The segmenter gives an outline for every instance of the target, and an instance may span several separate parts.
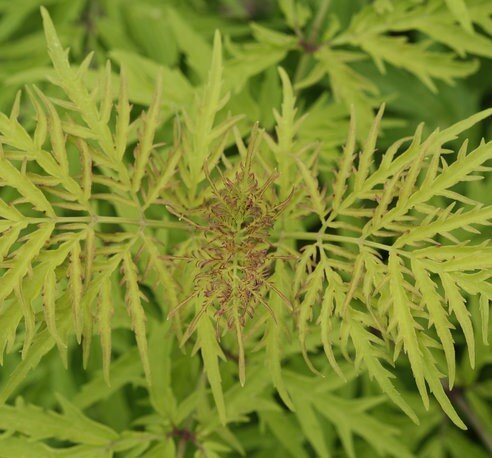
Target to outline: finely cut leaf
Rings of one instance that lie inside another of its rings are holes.
[[[196,327],[198,336],[198,340],[205,370],[210,384],[221,423],[225,424],[227,420],[225,403],[222,388],[222,384],[219,366],[218,358],[226,359],[225,358],[216,340],[215,333],[209,318],[207,314],[203,314]]]
[[[465,305],[465,301],[451,275],[447,273],[441,273],[440,275],[445,293],[450,309],[456,317],[462,329],[466,339],[470,364],[473,369],[475,362],[475,342],[473,326],[471,321],[470,314]]]
[[[402,410],[414,423],[419,424],[418,418],[413,410],[404,399],[394,386],[391,380],[395,376],[383,366],[374,350],[371,342],[374,338],[362,325],[353,319],[350,326],[350,335],[357,353],[364,361],[370,376],[376,380],[381,388],[397,406],[399,406]]]
[[[148,358],[148,349],[146,331],[146,316],[142,306],[141,300],[142,294],[140,291],[137,278],[137,270],[130,253],[127,252],[123,254],[123,266],[125,281],[127,286],[126,295],[127,310],[132,322],[132,328],[135,334],[136,339],[145,375],[149,385],[151,381],[150,370],[150,366]]]
[[[416,260],[412,260],[412,270],[415,275],[416,283],[422,294],[422,298],[429,312],[429,319],[435,327],[442,344],[446,358],[448,368],[449,388],[451,389],[454,384],[456,368],[455,357],[454,342],[450,331],[453,327],[447,318],[447,314],[442,305],[442,300],[436,289],[436,285],[431,279],[428,273],[420,262]]]
[[[403,286],[404,280],[401,270],[400,260],[397,255],[391,252],[389,256],[389,262],[388,267],[390,275],[390,289],[397,322],[399,327],[399,331],[405,350],[408,355],[417,386],[425,407],[428,408],[429,404],[429,400],[425,384],[425,380],[423,362],[416,332],[416,327],[415,322],[410,312],[410,302]]]
[[[114,311],[111,287],[111,281],[108,277],[104,282],[99,295],[96,320],[98,324],[98,331],[100,338],[101,346],[102,350],[103,370],[104,377],[107,384],[110,385],[110,375],[111,353],[112,344],[111,333],[111,321]]]

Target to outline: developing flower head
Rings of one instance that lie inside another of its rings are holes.
[[[244,327],[248,318],[252,318],[258,305],[262,305],[271,312],[270,308],[263,298],[266,289],[271,286],[268,281],[271,271],[271,262],[274,256],[270,251],[269,235],[279,214],[285,207],[289,199],[277,205],[273,204],[271,185],[276,177],[276,173],[271,174],[261,186],[252,170],[251,163],[262,134],[255,130],[250,142],[246,157],[232,178],[222,178],[222,187],[218,187],[208,178],[213,190],[211,199],[204,203],[201,211],[208,223],[204,226],[205,235],[202,245],[196,254],[199,271],[195,278],[195,290],[203,296],[203,309],[214,307],[218,330],[220,321],[224,321],[229,330],[235,326]]]

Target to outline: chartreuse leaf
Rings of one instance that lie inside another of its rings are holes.
[[[13,456],[21,456],[27,458],[52,458],[54,455],[54,451],[42,443],[38,443],[34,442],[28,438],[18,437],[2,437],[0,440],[0,457],[5,458],[9,458]]]
[[[279,5],[281,9],[287,20],[287,24],[294,29],[298,28],[302,28],[310,17],[310,10],[304,5],[300,2],[296,2],[295,0],[280,0]]]
[[[73,400],[74,404],[81,409],[85,409],[109,397],[127,384],[138,384],[142,382],[142,365],[139,359],[138,349],[134,348],[124,354],[117,359],[111,362],[111,385],[108,385],[105,379],[105,375],[103,371],[98,372],[88,383],[83,385]]]
[[[335,183],[333,187],[333,197],[332,206],[334,210],[338,210],[347,188],[347,181],[351,173],[354,161],[355,154],[356,134],[356,115],[352,110],[350,121],[348,136],[336,175]]]
[[[187,113],[185,120],[187,124],[188,135],[184,140],[185,147],[183,151],[183,159],[187,166],[187,171],[183,177],[188,186],[193,190],[197,187],[203,176],[203,167],[211,152],[214,126],[216,115],[224,105],[227,99],[222,97],[223,77],[222,46],[222,40],[219,31],[216,31],[214,38],[214,44],[212,56],[209,68],[208,78],[199,97],[196,102],[192,113]],[[193,200],[196,197],[192,195]]]
[[[333,349],[333,328],[332,319],[335,311],[337,290],[342,286],[342,279],[327,265],[324,265],[325,275],[328,282],[328,285],[324,292],[321,306],[321,310],[319,318],[321,330],[321,339],[324,352],[331,366],[338,376],[344,380],[346,379],[337,362]],[[323,261],[328,264],[325,253],[323,251],[321,255]]]
[[[329,78],[330,84],[335,98],[348,107],[352,107],[357,117],[357,128],[359,136],[364,135],[369,131],[372,117],[372,108],[375,104],[375,97],[377,93],[377,88],[371,81],[355,71],[348,63],[359,58],[346,51],[341,51],[334,49],[322,48],[317,52],[315,56],[319,63],[313,70],[316,74],[315,82],[326,74]],[[313,78],[309,74],[306,79]],[[302,81],[298,86],[302,86]]]
[[[467,344],[469,358],[471,367],[473,368],[475,363],[475,341],[473,327],[470,316],[470,312],[466,309],[465,300],[451,275],[447,273],[441,273],[440,276],[450,310],[454,313],[464,333]]]
[[[458,458],[464,454],[468,454],[477,458],[487,458],[490,454],[477,444],[477,442],[460,433],[454,429],[450,430],[447,432],[445,441],[441,441],[443,445],[443,449],[449,453],[452,458]]]
[[[214,52],[204,38],[186,22],[178,11],[168,6],[167,11],[169,18],[169,23],[174,32],[178,46],[184,53],[187,57],[187,61],[191,68],[199,75],[202,80],[206,80],[208,72],[210,68],[210,63]]]
[[[58,77],[57,82],[78,109],[87,125],[96,136],[103,151],[107,156],[111,158],[115,156],[112,136],[108,126],[101,118],[97,107],[82,80],[88,66],[92,57],[91,55],[83,62],[78,72],[70,66],[68,58],[68,52],[64,50],[55,29],[52,21],[46,9],[42,6],[41,11],[48,50],[52,62]]]
[[[311,173],[304,163],[300,160],[297,160],[297,165],[309,192],[313,207],[322,221],[326,212],[326,209],[323,197],[320,192],[319,187],[317,180]]]
[[[206,312],[202,316],[197,325],[198,343],[202,357],[204,366],[215,402],[221,423],[225,424],[227,420],[221,377],[218,358],[226,359],[217,342],[214,329]]]
[[[146,332],[146,316],[141,302],[142,294],[138,284],[137,273],[137,269],[133,261],[130,253],[123,253],[123,269],[125,281],[127,286],[126,293],[126,301],[128,313],[132,322],[132,328],[135,334],[137,345],[140,355],[145,375],[150,385],[151,382],[150,364],[148,357],[148,348]]]
[[[83,322],[83,312],[81,308],[81,298],[83,290],[83,277],[81,259],[81,250],[80,243],[77,241],[73,246],[70,255],[70,263],[67,272],[69,284],[69,292],[72,305],[75,331],[78,342],[80,343],[82,334]]]
[[[461,22],[460,23],[467,32],[473,33],[473,27],[471,21],[469,12],[465,0],[445,0],[448,7],[457,21]]]
[[[48,271],[44,281],[43,296],[43,308],[45,320],[48,329],[59,347],[65,347],[66,345],[62,341],[57,331],[56,324],[56,275],[54,270]]]
[[[53,154],[55,157],[64,175],[68,175],[69,171],[69,166],[67,158],[67,154],[64,135],[60,118],[52,102],[39,91],[38,91],[41,99],[44,103],[48,110],[48,114],[47,118],[48,122],[48,130]]]
[[[442,305],[442,300],[437,291],[437,286],[431,279],[421,262],[417,260],[412,260],[412,270],[415,276],[416,281],[416,285],[422,293],[422,299],[429,312],[429,324],[433,324],[442,343],[447,363],[448,368],[449,388],[453,388],[456,370],[454,342],[450,330],[454,328],[449,321],[445,310]]]
[[[356,434],[364,438],[376,451],[397,457],[411,457],[412,455],[406,447],[395,436],[397,431],[389,425],[379,421],[365,411],[369,406],[378,404],[381,400],[375,399],[371,400],[367,399],[367,407],[360,406],[356,401],[340,399],[330,394],[326,394],[314,404],[319,413],[331,421],[339,432],[341,438],[345,449],[348,455],[355,458],[355,454],[353,446],[353,435]]]
[[[373,346],[372,342],[376,342],[376,337],[372,335],[359,323],[354,318],[350,325],[350,336],[355,348],[357,354],[364,362],[367,368],[369,375],[375,379],[381,388],[397,406],[399,406],[415,423],[419,423],[418,419],[415,413],[404,398],[397,390],[391,380],[395,378],[393,374],[383,366]]]
[[[447,233],[465,226],[469,226],[475,224],[486,224],[492,219],[492,207],[487,206],[482,208],[475,208],[467,212],[454,213],[444,219],[438,219],[428,224],[424,224],[403,235],[398,239],[397,244],[402,247],[405,244],[410,244],[430,238],[439,233]]]
[[[4,303],[1,315],[0,322],[4,331],[0,339],[0,364],[4,364],[4,355],[5,351],[10,352],[15,342],[16,332],[22,318],[22,311],[12,303]]]
[[[292,396],[298,422],[299,422],[302,430],[309,441],[315,450],[318,456],[323,458],[327,458],[331,456],[323,435],[323,429],[320,423],[320,420],[317,413],[311,403],[307,402],[301,395],[297,396],[293,394]]]
[[[29,350],[22,360],[9,375],[3,384],[0,391],[0,405],[3,405],[6,401],[25,380],[31,370],[37,367],[43,357],[54,347],[56,343],[51,334],[46,328],[37,333],[33,340],[32,344]],[[64,312],[59,314],[59,319],[57,324],[58,330],[62,335],[70,326],[70,312],[64,309]],[[65,295],[63,302],[67,303],[67,298]]]
[[[6,299],[31,268],[31,264],[33,261],[39,254],[44,245],[49,239],[54,228],[54,225],[50,223],[45,223],[36,231],[30,234],[28,240],[16,251],[12,266],[10,268],[2,277],[2,281],[0,285],[0,300]]]
[[[425,371],[425,375],[431,391],[448,417],[452,420],[455,425],[462,429],[467,429],[467,427],[459,417],[444,390],[440,379],[441,375],[436,367],[435,362],[429,349],[423,344],[421,348],[423,359],[422,363]]]
[[[362,151],[360,155],[357,170],[355,174],[355,179],[354,188],[357,193],[362,187],[362,185],[366,180],[368,176],[373,159],[376,145],[377,137],[380,127],[381,120],[384,112],[384,105],[382,105],[377,114],[373,122]]]
[[[96,422],[90,419],[82,413],[82,411],[66,399],[59,395],[57,397],[63,411],[63,415],[70,424],[71,427],[89,436],[86,440],[78,440],[74,442],[89,443],[94,443],[95,446],[97,442],[106,442],[109,440],[113,440],[118,436],[115,432],[106,426]]]
[[[298,427],[292,415],[288,415],[282,412],[261,412],[261,419],[267,426],[287,453],[294,458],[307,458],[308,455],[302,446],[302,442],[298,434]]]
[[[107,384],[110,385],[110,375],[111,353],[112,344],[111,331],[111,321],[114,311],[113,300],[111,294],[111,278],[106,278],[99,294],[96,317],[102,350],[103,370],[104,377]]]
[[[295,106],[295,97],[291,83],[287,74],[283,68],[279,68],[279,73],[281,78],[283,91],[282,111],[281,114],[277,112],[275,113],[275,117],[277,124],[276,128],[280,153],[286,151],[292,147],[294,138],[295,130],[294,124],[297,110]],[[288,159],[284,157],[279,157],[277,162],[285,161]]]
[[[299,320],[299,338],[302,354],[308,366],[314,373],[318,372],[312,364],[307,353],[306,342],[308,327],[308,323],[313,317],[313,309],[317,299],[322,289],[322,285],[324,277],[324,269],[321,263],[316,266],[316,267],[313,273],[307,278],[307,291],[301,304],[300,303]]]
[[[24,320],[25,332],[25,338],[22,350],[22,358],[24,358],[27,353],[29,349],[35,334],[35,316],[32,308],[30,302],[23,296],[22,282],[20,282],[18,287],[15,291],[17,300],[22,310]],[[8,335],[7,331],[5,334]],[[3,350],[1,353],[3,354]]]
[[[47,438],[55,438],[61,440],[68,440],[77,443],[96,445],[106,445],[119,436],[109,428],[86,417],[74,406],[61,397],[59,399],[63,409],[63,414],[51,412],[46,412],[36,406],[25,404],[23,400],[19,399],[15,406],[4,406],[0,408],[0,425],[3,430],[22,433],[35,440],[39,440]]]
[[[55,214],[52,206],[40,189],[35,186],[31,181],[8,161],[4,158],[0,156],[0,178],[9,186],[17,190],[28,202],[32,203],[33,207],[38,210],[44,212],[48,215],[52,216]]]
[[[294,376],[289,378],[288,386],[296,403],[296,414],[299,408],[304,408],[303,416],[297,416],[302,428],[318,454],[322,456],[331,456],[325,444],[323,433],[323,426],[325,421],[329,421],[337,430],[342,441],[345,450],[348,456],[355,457],[354,444],[354,434],[363,437],[376,451],[394,456],[412,456],[406,447],[400,443],[396,435],[398,430],[378,420],[365,411],[382,403],[382,398],[366,398],[364,403],[353,400],[347,400],[330,393],[326,393],[324,387],[325,382],[321,379],[312,380],[306,377]]]
[[[404,278],[401,271],[401,262],[397,255],[392,252],[389,256],[389,262],[388,266],[390,277],[390,288],[393,305],[395,312],[394,318],[398,324],[399,336],[403,343],[405,350],[408,355],[413,373],[419,392],[427,409],[429,404],[429,400],[426,388],[423,361],[416,331],[416,323],[410,311],[412,305],[404,288]]]
[[[115,146],[117,158],[121,160],[125,152],[127,146],[130,117],[131,107],[128,98],[128,84],[125,71],[123,68],[120,75],[120,84],[117,111],[117,119],[115,129]]]
[[[475,54],[478,56],[490,57],[492,54],[492,44],[489,38],[478,33],[470,33],[460,25],[455,25],[452,19],[450,20],[437,22],[430,17],[418,22],[417,28],[437,42],[445,44],[455,51],[460,56],[464,56],[468,54]],[[474,12],[476,20],[480,18],[481,14],[488,14],[485,9],[481,11],[478,7]]]
[[[490,297],[484,294],[480,295],[480,311],[482,322],[482,338],[484,345],[488,345],[489,322],[490,312]]]
[[[175,458],[176,454],[175,446],[173,441],[168,440],[157,445],[147,452],[145,456],[149,458]]]
[[[164,190],[168,187],[170,183],[172,178],[176,172],[177,167],[180,160],[182,159],[178,151],[173,151],[165,167],[165,168],[157,179],[155,183],[152,183],[152,186],[148,193],[144,206],[146,208],[154,203],[160,196]]]
[[[150,387],[150,401],[157,412],[161,415],[175,421],[177,414],[177,405],[172,388],[172,361],[173,339],[171,338],[170,321],[160,324],[156,324],[151,328],[149,340],[149,360],[151,371],[152,383]]]
[[[149,257],[148,260],[150,267],[156,274],[158,283],[164,288],[166,297],[169,302],[169,310],[173,310],[178,304],[177,291],[177,287],[170,271],[164,263],[162,259],[159,258],[158,252],[158,248],[154,240],[142,233],[143,246]]]
[[[285,57],[289,49],[295,48],[295,39],[290,36],[277,33],[264,28],[256,24],[251,26],[253,34],[259,42],[249,43],[243,47],[235,49],[234,57],[227,60],[224,64],[224,88],[238,95],[236,100],[240,100],[240,96],[248,97],[249,82],[256,76],[270,70],[273,74],[275,68]],[[254,110],[262,110],[263,107],[257,106]],[[268,110],[270,113],[273,105],[268,105]],[[243,106],[242,110],[246,111]]]
[[[476,124],[492,115],[492,108],[487,108],[457,122],[441,131],[438,131],[433,144],[442,145],[447,142],[454,140],[462,133],[466,131]]]
[[[283,401],[290,410],[294,410],[294,406],[291,399],[284,382],[282,374],[282,355],[281,350],[284,343],[285,336],[283,334],[282,329],[273,318],[269,322],[265,338],[266,350],[266,365],[268,372],[272,379],[273,384],[278,392]],[[282,263],[276,263],[276,271],[272,280],[277,288],[281,290],[286,287],[288,280],[288,275]],[[270,294],[270,304],[275,317],[283,315],[283,309],[284,305],[281,298],[273,290]]]
[[[83,324],[82,335],[83,343],[82,347],[83,353],[83,364],[86,368],[88,363],[94,327],[93,316],[93,305],[97,298],[104,284],[111,276],[120,264],[122,260],[123,254],[119,252],[118,254],[107,258],[103,267],[98,269],[97,273],[90,271],[90,275],[86,277],[91,279],[84,291],[81,303],[81,308],[83,311]]]
[[[162,74],[159,74],[156,84],[156,88],[153,100],[143,121],[143,126],[141,135],[139,137],[139,143],[136,151],[135,166],[132,187],[133,192],[137,192],[140,188],[141,182],[153,148],[153,142],[156,130],[158,126],[161,106],[162,88],[163,83]]]
[[[282,82],[283,96],[280,112],[274,109],[273,112],[276,123],[275,129],[277,140],[275,141],[269,136],[265,136],[273,152],[279,171],[280,198],[285,199],[287,198],[292,189],[292,184],[296,177],[293,175],[295,162],[293,160],[293,154],[296,148],[296,135],[300,125],[301,120],[296,120],[296,115],[297,111],[294,90],[287,74],[284,69],[279,68],[279,74]],[[303,176],[312,182],[312,177],[305,171]],[[302,160],[298,152],[298,163]],[[315,199],[319,201],[319,196]]]
[[[455,60],[455,55],[451,53],[447,54],[440,52],[432,52],[427,50],[427,44],[411,44],[403,37],[374,36],[365,40],[361,43],[361,47],[371,55],[380,69],[385,72],[384,63],[385,61],[397,67],[401,67],[414,74],[431,90],[436,92],[437,88],[433,81],[435,79],[440,79],[449,82],[457,78],[462,78],[475,72],[477,68],[476,63],[472,61],[466,62],[460,62]]]

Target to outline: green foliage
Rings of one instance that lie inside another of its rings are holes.
[[[18,65],[0,76],[0,105],[12,104],[9,115],[0,114],[0,380],[0,456],[134,457],[235,456],[486,456],[492,449],[490,320],[492,253],[489,243],[492,144],[481,133],[492,112],[486,103],[488,58],[492,57],[490,1],[285,1],[248,4],[223,0],[217,7],[203,2],[55,1],[40,9],[51,68],[46,68],[46,52],[29,46],[38,38],[36,1],[2,8],[0,58],[16,57]],[[84,18],[74,34],[67,33],[76,18]],[[412,94],[425,94],[418,104]],[[454,93],[443,84],[456,84]]]

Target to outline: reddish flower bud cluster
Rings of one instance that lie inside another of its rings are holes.
[[[228,328],[232,328],[237,320],[242,327],[249,317],[253,317],[255,310],[259,304],[270,310],[263,298],[265,291],[269,285],[268,280],[271,273],[271,262],[274,256],[270,251],[269,235],[279,214],[285,208],[286,201],[274,207],[267,195],[268,189],[275,178],[273,174],[261,187],[251,168],[251,159],[250,154],[232,179],[223,178],[223,186],[219,189],[211,182],[214,197],[203,206],[204,215],[208,223],[203,245],[196,255],[200,258],[197,262],[200,271],[195,278],[195,288],[203,293],[205,300],[203,307],[213,306],[216,310],[216,317],[224,319]]]

